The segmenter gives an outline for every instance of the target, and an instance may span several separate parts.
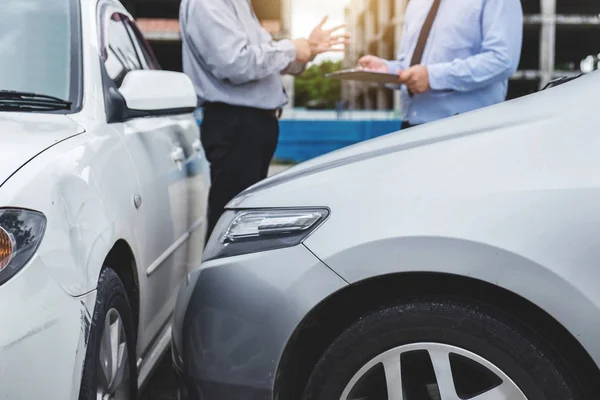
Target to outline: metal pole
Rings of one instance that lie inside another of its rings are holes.
[[[365,13],[365,31],[366,35],[365,46],[365,53],[369,54],[369,45],[375,37],[375,27],[376,23],[374,14],[371,9],[371,4],[372,3],[368,2],[366,8]],[[365,95],[365,108],[369,110],[374,109],[375,105],[370,95],[370,91],[371,85],[367,84],[364,84],[362,89]]]
[[[379,18],[378,25],[379,34],[382,35],[382,40],[378,40],[378,56],[386,58],[389,52],[389,48],[390,44],[383,40],[383,35],[385,31],[387,24],[391,19],[390,13],[390,9],[389,5],[392,0],[380,0],[378,3],[378,14]],[[387,89],[382,88],[378,88],[377,93],[377,108],[380,110],[384,110],[388,108],[387,93]]]
[[[399,48],[402,38],[404,27],[404,20],[407,6],[409,0],[392,0],[395,1],[395,14],[394,16],[397,23],[395,27],[394,38],[395,36],[394,45],[395,47],[393,52],[395,58]],[[400,99],[400,92],[396,90],[394,93],[394,111],[399,112],[401,108]]]
[[[555,66],[556,36],[556,0],[541,0],[542,21],[540,43],[540,68],[541,76],[540,89],[547,85],[546,84],[552,80],[554,74]]]
[[[357,14],[358,0],[352,0],[348,6],[349,8],[348,16],[349,22],[348,26],[354,38],[350,44],[349,55],[350,59],[349,62],[354,63],[357,57],[360,37],[360,34],[357,21]],[[353,110],[357,109],[357,91],[356,82],[346,82],[348,89],[348,102],[349,108]]]

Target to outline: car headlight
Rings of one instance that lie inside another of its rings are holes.
[[[217,224],[207,244],[203,257],[205,261],[214,259],[295,246],[299,244],[325,220],[329,213],[327,209],[268,209],[266,210],[252,210],[226,211]]]
[[[46,219],[43,214],[34,211],[14,209],[0,209],[0,286],[17,273],[31,258],[35,253],[43,236],[46,225]]]

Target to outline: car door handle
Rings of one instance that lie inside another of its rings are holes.
[[[176,163],[183,163],[185,160],[185,154],[182,148],[181,147],[177,147],[172,151],[171,156],[172,160]]]

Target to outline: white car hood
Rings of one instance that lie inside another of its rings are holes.
[[[84,132],[82,127],[64,115],[0,112],[0,187],[20,168],[29,161],[50,147],[59,142]]]
[[[600,98],[600,71],[552,89],[461,115],[381,137],[339,150],[298,165],[259,183],[248,189],[228,204],[229,208],[237,208],[270,206],[269,202],[276,198],[277,187],[290,185],[320,173],[327,173],[342,167],[393,153],[398,153],[418,147],[433,145],[440,142],[455,140],[470,136],[495,132],[506,133],[506,140],[521,140],[508,132],[521,129],[526,126],[533,132],[551,120],[557,127],[564,123],[567,130],[569,120],[579,115],[585,118],[586,113],[597,113],[597,105]],[[321,192],[331,190],[335,182],[329,182],[328,188],[320,188]],[[423,160],[424,164],[432,160]]]

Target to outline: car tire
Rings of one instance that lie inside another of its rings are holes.
[[[123,284],[117,274],[111,268],[106,268],[101,272],[98,284],[96,302],[90,330],[80,392],[80,400],[95,400],[103,398],[117,400],[133,400],[137,399],[136,339],[131,310],[127,294]]]
[[[361,318],[338,337],[318,362],[309,379],[303,400],[402,399],[407,400],[470,399],[495,390],[497,397],[480,397],[513,400],[559,400],[584,399],[579,383],[572,372],[550,345],[523,324],[500,311],[489,306],[468,300],[455,298],[424,298],[420,297],[386,307]],[[390,395],[388,391],[395,391],[396,395]]]

